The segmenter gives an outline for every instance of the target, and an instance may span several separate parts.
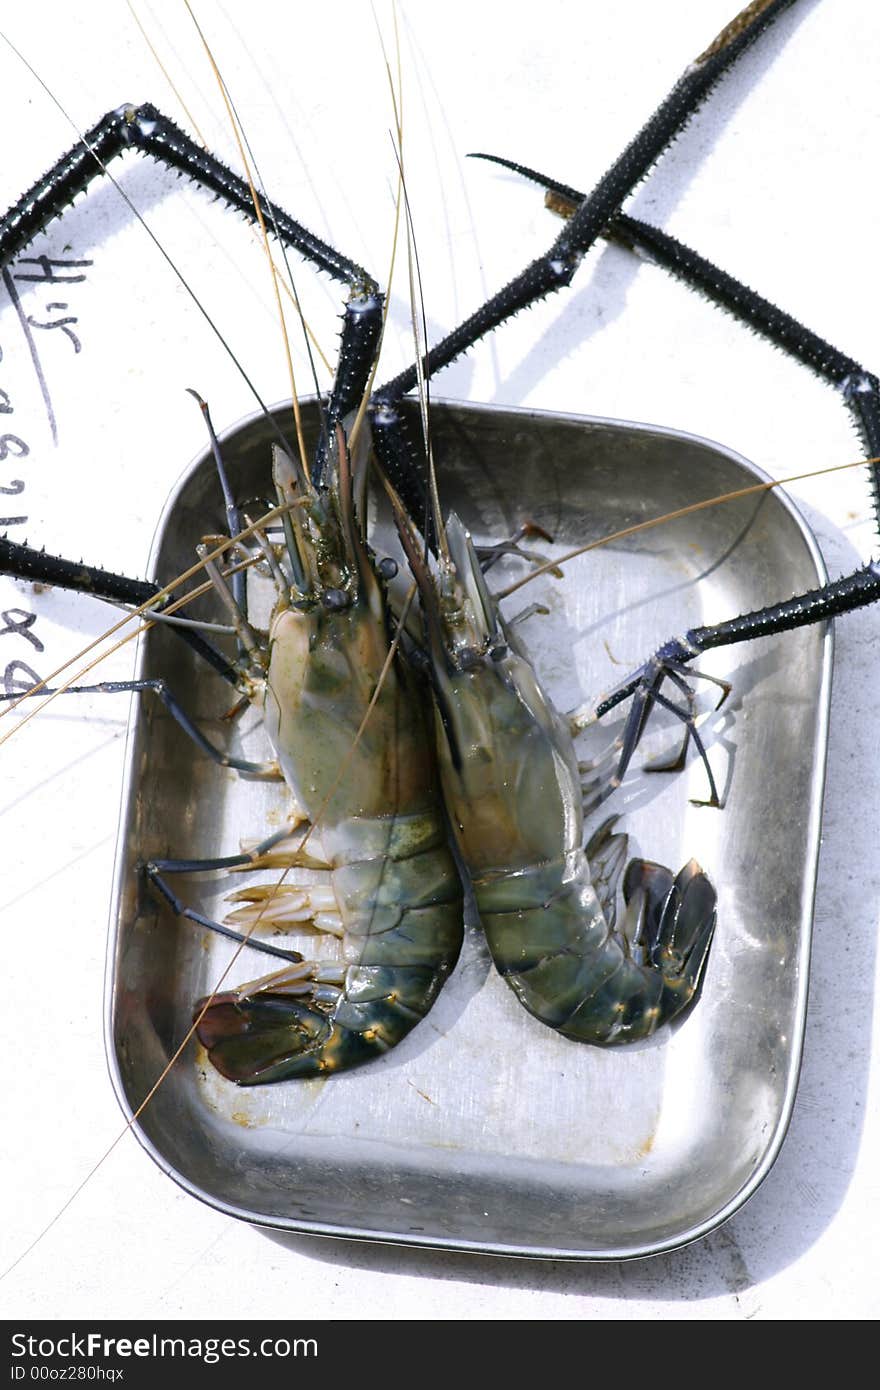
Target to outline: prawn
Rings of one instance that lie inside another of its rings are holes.
[[[453,512],[441,536],[436,586],[395,497],[395,520],[419,589],[426,628],[439,763],[445,801],[456,842],[472,884],[481,921],[496,968],[531,1015],[571,1039],[606,1046],[640,1040],[682,1013],[695,998],[715,927],[715,891],[693,859],[675,877],[664,867],[633,859],[622,881],[627,910],[620,929],[615,928],[614,897],[627,840],[612,831],[615,818],[602,824],[584,851],[581,777],[568,720],[554,709],[512,627],[504,622],[488,590],[470,536]],[[600,892],[587,855],[600,854],[608,878]]]
[[[195,1009],[196,1031],[213,1064],[224,1076],[242,1084],[257,1084],[345,1069],[382,1054],[402,1039],[430,1008],[457,959],[463,936],[462,889],[450,850],[418,690],[389,641],[383,588],[359,529],[345,436],[338,426],[336,451],[320,489],[298,468],[296,484],[305,501],[288,533],[293,583],[274,565],[277,597],[269,628],[265,673],[249,680],[249,696],[261,705],[265,729],[301,820],[309,820],[309,852],[302,841],[281,860],[325,871],[330,882],[306,889],[289,884],[234,895],[248,903],[230,916],[236,923],[283,927],[298,923],[343,938],[343,962],[298,961],[271,975],[199,1001]],[[279,494],[290,485],[285,454],[275,449],[275,473]],[[256,868],[277,866],[278,852],[253,859]]]

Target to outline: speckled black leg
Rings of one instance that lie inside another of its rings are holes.
[[[520,309],[569,284],[579,264],[613,214],[684,125],[724,72],[773,20],[796,0],[752,0],[687,68],[666,99],[579,208],[550,248],[425,356],[426,377],[434,373]],[[148,103],[139,107],[127,104],[108,114],[11,209],[0,228],[0,266],[15,256],[123,150],[134,147],[189,176],[251,220],[256,220],[249,186]],[[320,481],[336,423],[360,403],[381,335],[382,297],[373,278],[258,194],[266,221],[283,243],[295,248],[316,266],[349,286],[338,364],[314,467],[314,481]],[[415,517],[424,515],[423,488],[419,486],[417,463],[422,452],[404,437],[394,406],[418,381],[415,364],[380,390],[374,398],[373,430],[380,460]]]
[[[420,433],[400,410],[396,401],[379,400],[374,392],[369,412],[373,448],[381,469],[392,484],[421,533],[432,549],[436,546],[435,528],[428,500],[429,494],[425,446]]]

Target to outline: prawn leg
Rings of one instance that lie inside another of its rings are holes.
[[[618,767],[616,781],[620,780],[643,732],[650,702],[668,703],[656,693],[665,678],[674,678],[688,663],[706,651],[811,625],[880,601],[880,562],[874,561],[852,573],[822,587],[717,624],[691,628],[681,637],[673,638],[661,645],[649,659],[612,691],[603,696],[591,706],[571,716],[577,730],[584,729],[633,696],[633,701],[619,745],[627,751],[623,771]],[[701,755],[710,777],[711,800],[707,804],[720,804],[703,749]],[[689,698],[693,694],[692,688],[684,683]],[[705,674],[691,671],[691,675],[706,678]],[[694,736],[696,727],[688,725]]]
[[[23,692],[0,693],[0,702],[12,700],[18,701],[29,696],[44,696],[82,694],[149,693],[155,695],[191,741],[210,759],[219,766],[256,776],[280,778],[276,762],[269,761],[255,762],[228,754],[211,742],[189,715],[164,678],[147,678],[118,681],[101,682],[93,685],[71,686],[60,689],[45,687]]]
[[[427,353],[423,363],[425,378],[430,377],[519,310],[570,283],[583,258],[622,203],[728,69],[793,0],[751,0],[687,68],[664,101],[576,211],[550,248]],[[252,221],[257,218],[250,186],[197,144],[152,105],[124,105],[107,114],[10,211],[0,227],[0,267],[10,261],[105,168],[108,162],[128,148],[138,149],[190,177]],[[267,225],[284,244],[298,250],[307,260],[349,287],[337,369],[315,462],[315,477],[320,480],[335,424],[357,405],[380,339],[383,300],[373,278],[258,193],[256,199]],[[406,430],[396,403],[416,385],[420,369],[415,363],[375,392],[369,409],[374,443],[384,471],[416,518],[425,514],[424,474],[419,454]]]
[[[160,893],[175,915],[185,919],[256,951],[292,962],[299,962],[302,958],[298,952],[291,952],[237,932],[225,925],[187,906],[174,893],[154,866],[150,865],[147,870],[150,881]],[[207,867],[216,867],[209,862]]]
[[[143,865],[143,872],[149,883],[159,892],[174,914],[254,950],[293,962],[299,962],[303,959],[300,953],[282,949],[233,930],[228,922],[243,920],[241,915],[231,914],[223,924],[186,905],[173,891],[164,878],[168,874],[255,867],[265,853],[287,838],[289,825],[265,839],[251,851],[229,856],[193,860],[153,859]],[[260,916],[267,926],[276,923],[265,910]],[[285,890],[274,885],[267,890],[271,899],[272,894],[283,894]]]
[[[684,726],[683,739],[678,752],[667,759],[646,764],[644,770],[649,772],[682,771],[688,746],[692,739],[705,769],[710,789],[709,801],[693,800],[692,805],[722,806],[704,743],[698,730],[695,715],[695,693],[681,673],[687,671],[691,677],[705,680],[721,688],[722,693],[715,709],[720,708],[732,688],[730,684],[706,673],[689,669],[672,657],[662,661],[655,656],[650,659],[626,685],[633,702],[622,733],[596,763],[579,765],[584,772],[593,773],[601,763],[615,760],[614,772],[603,781],[597,780],[585,785],[585,791],[595,793],[590,805],[590,811],[621,784],[646,727],[652,709],[656,704],[668,711]],[[589,705],[568,715],[569,730],[574,737],[595,722],[599,716],[595,705]],[[685,706],[677,704],[660,692],[665,680],[671,681],[685,698]]]

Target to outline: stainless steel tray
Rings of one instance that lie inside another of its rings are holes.
[[[710,654],[701,666],[735,681],[732,697],[703,727],[726,803],[722,811],[693,807],[687,798],[705,795],[705,775],[693,754],[684,775],[653,777],[636,768],[613,800],[637,852],[677,868],[693,854],[719,888],[719,922],[700,999],[683,1024],[631,1049],[603,1051],[565,1041],[527,1016],[492,967],[477,926],[470,924],[460,962],[429,1017],[384,1059],[333,1079],[242,1090],[218,1078],[192,1043],[134,1127],[143,1145],[165,1171],[195,1196],[238,1218],[288,1230],[485,1252],[580,1259],[615,1259],[653,1254],[697,1238],[725,1219],[755,1190],[778,1154],[794,1101],[804,1027],[813,893],[821,814],[831,656],[831,634],[811,629]],[[162,711],[136,700],[131,717],[107,974],[107,1047],[115,1087],[128,1115],[140,1104],[187,1030],[194,999],[214,986],[234,948],[161,910],[139,883],[136,865],[148,855],[202,856],[236,852],[240,838],[263,836],[284,814],[284,788],[242,779],[205,761]],[[824,569],[811,535],[791,506],[777,492],[701,512],[573,562],[562,581],[546,577],[520,596],[551,609],[522,628],[542,677],[560,708],[569,708],[613,686],[665,638],[696,623],[717,621],[824,582]],[[527,515],[554,534],[556,551],[764,476],[720,446],[662,429],[593,419],[437,403],[433,426],[444,505],[456,508],[478,537],[504,537]],[[186,474],[165,509],[154,544],[153,573],[166,579],[190,566],[200,535],[223,528],[220,499],[210,460],[202,457]],[[166,675],[219,741],[230,693],[167,632],[155,630],[141,645],[140,671]],[[258,419],[229,432],[224,446],[239,497],[268,495],[268,430]],[[217,916],[230,881],[217,874],[177,880],[188,901]],[[256,755],[262,738],[256,716],[246,715],[232,736]],[[253,958],[236,962],[234,980],[261,973]],[[381,517],[374,519],[377,549],[394,544]],[[668,728],[652,738],[655,752],[678,737]],[[592,740],[596,752],[619,725]]]

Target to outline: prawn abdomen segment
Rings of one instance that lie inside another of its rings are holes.
[[[674,879],[667,868],[633,859],[625,872],[624,889],[627,910],[619,931],[609,927],[591,881],[590,864],[581,850],[559,859],[510,876],[494,876],[475,885],[480,914],[496,967],[530,1014],[573,1040],[608,1046],[643,1039],[684,1011],[695,999],[715,925],[715,893],[706,876],[693,860]]]
[[[437,960],[438,950],[444,955],[451,947],[454,936],[460,944],[462,891],[459,875],[445,838],[445,830],[438,817],[433,827],[437,838],[431,843],[427,835],[418,853],[395,858],[393,841],[384,855],[338,864],[331,875],[345,930],[346,956],[368,963],[389,963],[403,959],[408,964]]]

